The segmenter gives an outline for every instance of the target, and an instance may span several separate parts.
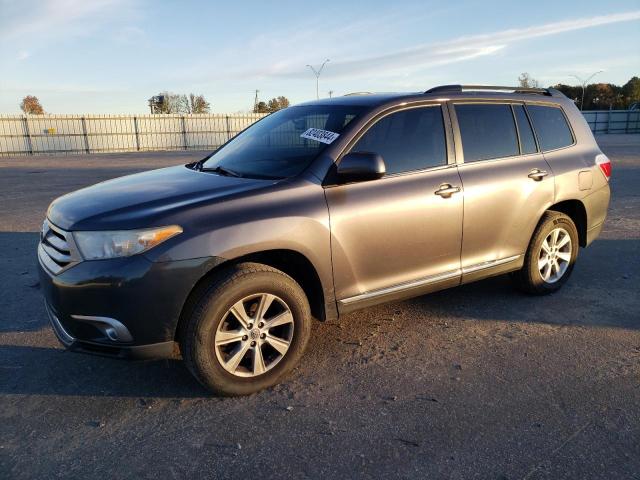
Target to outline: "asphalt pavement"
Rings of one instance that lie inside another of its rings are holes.
[[[581,250],[572,278],[559,293],[538,299],[517,293],[503,276],[403,302],[389,304],[348,315],[337,321],[315,324],[309,348],[300,366],[279,386],[249,397],[225,399],[210,396],[188,373],[179,360],[134,363],[66,352],[60,347],[48,325],[38,284],[35,254],[40,226],[50,201],[61,194],[107,179],[152,168],[184,163],[203,157],[203,152],[179,152],[0,158],[0,478],[436,478],[459,479],[640,479],[640,135],[610,135],[597,138],[613,162],[612,205],[602,236],[590,248]]]

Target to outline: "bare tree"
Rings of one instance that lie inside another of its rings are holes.
[[[529,73],[525,72],[518,77],[519,86],[525,88],[538,88],[539,86],[539,82],[535,79],[529,74]]]
[[[174,110],[172,113],[182,114],[186,114],[191,113],[189,99],[186,95],[182,94],[178,94],[175,99]]]
[[[150,108],[152,113],[157,114],[180,114],[203,113],[209,113],[210,109],[210,105],[203,95],[196,95],[192,93],[188,95],[180,94],[165,91],[149,99]]]
[[[37,97],[28,95],[21,100],[20,106],[21,110],[26,114],[33,114],[40,115],[45,113],[43,108],[40,103]]]
[[[171,108],[170,93],[165,91],[158,94],[154,96],[149,99],[149,103],[150,109],[152,114],[167,114],[171,113]]]
[[[185,111],[186,105],[188,102],[185,96],[166,91],[164,91],[149,99],[149,103],[152,114],[170,114],[181,113]]]
[[[206,100],[203,95],[196,95],[190,92],[189,97],[188,106],[189,112],[187,113],[200,114],[205,114],[210,112],[210,104]]]

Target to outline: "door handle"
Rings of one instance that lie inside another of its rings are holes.
[[[529,174],[528,173],[528,178],[532,179],[535,181],[541,181],[544,177],[548,175],[548,171],[542,170],[536,168],[532,170],[531,170]]]
[[[455,193],[460,192],[460,187],[456,186],[453,186],[447,183],[443,183],[445,184],[441,184],[438,190],[434,192],[435,194],[440,196],[444,198],[448,198],[452,196],[451,195]]]

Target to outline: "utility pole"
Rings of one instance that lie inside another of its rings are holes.
[[[332,94],[335,92],[333,90],[329,90],[328,93],[329,94],[329,98],[332,98]]]
[[[326,59],[322,64],[319,69],[316,70],[312,65],[307,64],[306,66],[310,68],[314,74],[316,78],[316,95],[318,100],[319,98],[319,77],[324,67],[330,60]]]
[[[575,78],[580,82],[582,89],[582,93],[580,107],[580,111],[584,110],[583,109],[585,90],[587,83],[596,75],[603,72],[605,70],[600,70],[590,75],[586,80],[582,80],[581,78],[576,75],[570,75]]]
[[[259,91],[257,88],[255,91],[254,105],[254,109],[253,110],[255,114],[257,111],[258,99],[258,95]]]

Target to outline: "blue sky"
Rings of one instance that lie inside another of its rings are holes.
[[[54,0],[0,0],[0,113],[19,113],[19,100],[28,93],[39,97],[47,113],[146,113],[148,97],[161,91],[204,93],[216,112],[248,111],[252,107],[255,88],[264,100],[283,94],[295,103],[315,98],[315,77],[305,65],[330,60],[320,78],[320,96],[333,89],[335,96],[355,91],[415,91],[446,83],[515,84],[520,73],[527,71],[544,85],[576,82],[570,75],[587,76],[596,70],[604,70],[595,80],[621,84],[640,72],[640,0],[501,2],[378,1],[356,2],[324,0],[320,2],[266,1]]]

